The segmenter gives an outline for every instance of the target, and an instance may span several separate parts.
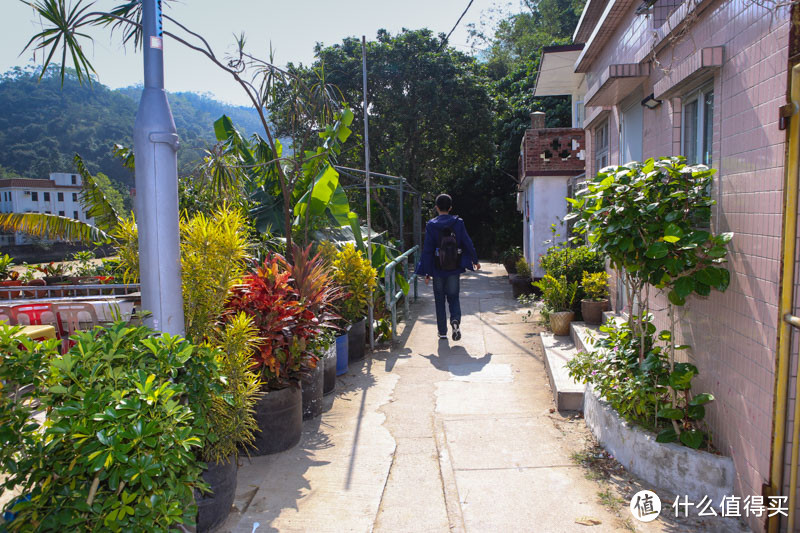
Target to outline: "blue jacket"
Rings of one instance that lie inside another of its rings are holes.
[[[425,276],[440,277],[463,273],[466,269],[473,270],[473,264],[478,264],[478,258],[472,241],[467,233],[464,222],[461,218],[453,215],[440,215],[427,222],[424,242],[421,259],[416,270],[417,276]],[[445,228],[453,228],[461,252],[460,268],[455,270],[443,271],[436,266],[435,253],[439,245],[441,230]]]

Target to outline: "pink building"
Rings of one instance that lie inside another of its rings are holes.
[[[781,288],[796,288],[798,276],[792,279],[790,260],[784,272],[782,258],[787,245],[783,220],[786,183],[797,185],[796,159],[788,158],[790,121],[800,121],[800,115],[791,116],[790,95],[793,61],[800,49],[791,19],[800,20],[797,3],[755,0],[588,0],[574,37],[574,45],[545,49],[535,95],[572,95],[574,122],[585,130],[586,176],[593,176],[601,167],[661,156],[684,155],[691,161],[715,167],[713,230],[735,232],[730,248],[731,285],[726,293],[691,299],[680,316],[681,341],[693,347],[689,357],[700,370],[697,387],[716,396],[707,416],[717,449],[734,460],[737,474],[736,496],[788,495],[799,333],[785,323],[784,314],[800,315],[796,289],[794,304],[781,306]],[[778,377],[781,360],[789,368],[787,393]],[[767,527],[765,517],[747,519],[754,531]],[[613,290],[615,309],[622,310],[623,291]],[[666,311],[656,314],[660,326],[666,327]],[[791,352],[781,359],[781,347],[791,346]],[[655,300],[654,309],[664,309],[663,301]],[[522,160],[521,176],[528,173]],[[783,295],[791,303],[791,291]]]

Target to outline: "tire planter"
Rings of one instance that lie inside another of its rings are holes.
[[[598,301],[592,300],[585,300],[581,300],[581,314],[584,321],[588,324],[598,325],[602,323],[603,313],[606,309],[609,303],[608,299]]]
[[[517,274],[512,274],[509,279],[512,286],[512,294],[515,299],[522,295],[533,293],[532,281],[530,277],[521,276]]]
[[[361,319],[361,320],[353,324],[348,331],[348,353],[349,361],[357,361],[363,359],[365,355],[366,319]]]
[[[324,377],[324,362],[321,357],[316,366],[311,372],[309,378],[301,380],[302,390],[302,417],[304,421],[318,416],[322,413],[323,405],[322,399],[323,395]]]
[[[575,313],[571,311],[564,311],[560,312],[555,312],[550,314],[549,317],[550,327],[554,335],[564,336],[569,334],[570,324],[574,320]]]
[[[336,375],[338,376],[344,374],[348,371],[349,353],[348,336],[346,332],[336,338],[335,347],[336,345]]]
[[[236,456],[230,456],[226,462],[220,463],[209,463],[207,469],[202,472],[202,479],[210,486],[211,492],[207,493],[196,493],[195,498],[198,509],[196,532],[201,533],[211,531],[226,520],[231,510],[235,497],[237,481],[238,464]]]
[[[324,368],[323,387],[323,395],[327,395],[335,391],[337,368],[337,352],[336,345],[334,342],[325,353],[322,359]]]
[[[259,429],[255,433],[254,444],[248,448],[249,454],[258,456],[276,453],[286,450],[294,446],[299,442],[301,437],[303,412],[302,407],[302,393],[300,387],[290,386],[283,389],[270,391],[261,398],[256,405],[254,416]]]

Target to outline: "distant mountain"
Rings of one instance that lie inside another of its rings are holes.
[[[63,88],[59,75],[51,70],[40,82],[37,78],[38,74],[30,70],[17,68],[0,76],[0,170],[33,178],[44,178],[51,172],[69,172],[74,170],[72,159],[75,153],[82,154],[91,172],[104,172],[122,189],[133,185],[133,175],[112,156],[111,147],[115,142],[132,147],[132,133],[141,87],[131,87],[113,90],[97,82],[81,85],[74,76],[67,76]],[[168,95],[181,143],[178,155],[179,173],[190,173],[202,156],[202,150],[214,143],[213,122],[223,114],[230,116],[243,135],[263,130],[255,109],[224,104],[204,95],[183,92]]]

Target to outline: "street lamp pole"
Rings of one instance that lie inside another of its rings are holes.
[[[177,164],[178,136],[164,87],[163,46],[161,0],[142,0],[142,14],[144,65],[144,87],[134,126],[135,177],[136,195],[135,203],[139,241],[139,264],[143,309],[152,313],[147,324],[155,329],[172,334],[184,335],[184,323],[180,257]]]

